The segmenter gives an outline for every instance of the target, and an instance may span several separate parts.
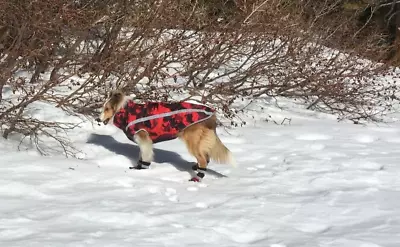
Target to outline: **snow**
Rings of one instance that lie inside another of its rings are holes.
[[[194,160],[187,152],[183,143],[177,140],[156,144],[155,161],[149,170],[128,170],[131,163],[136,161],[139,151],[137,146],[129,141],[120,130],[112,126],[97,126],[87,122],[67,134],[81,151],[76,158],[67,158],[53,153],[49,156],[41,156],[33,149],[23,145],[17,150],[17,142],[0,139],[0,246],[244,246],[295,247],[396,247],[400,244],[400,167],[398,163],[400,156],[400,130],[399,123],[359,125],[336,121],[334,116],[308,111],[294,105],[286,105],[283,110],[259,100],[251,105],[242,116],[247,125],[233,129],[218,127],[218,134],[235,156],[238,167],[210,163],[209,171],[202,183],[189,182],[190,170]],[[42,105],[34,113],[37,117],[49,120],[53,118],[62,119],[60,112]],[[271,117],[281,123],[284,118],[290,118],[290,124],[279,125],[266,121]]]

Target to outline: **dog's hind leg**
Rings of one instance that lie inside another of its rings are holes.
[[[208,163],[210,162],[210,150],[213,146],[215,139],[213,135],[213,131],[207,128],[200,128],[201,132],[198,139],[199,139],[196,145],[195,144],[195,149],[194,156],[196,157],[197,161],[197,165],[193,166],[193,171],[197,172],[196,176],[191,179],[191,181],[199,181],[203,179],[207,170]]]
[[[204,173],[207,169],[208,162],[207,157],[202,156],[204,155],[197,154],[196,156],[197,162],[198,163],[191,168],[196,172],[197,172],[196,176],[191,178],[189,181],[199,182],[203,179],[205,175]]]
[[[140,155],[139,160],[137,166],[131,167],[129,168],[132,169],[148,169],[150,165],[153,160],[154,153],[153,150],[153,145],[152,141],[149,136],[148,132],[144,131],[139,131],[134,135],[134,139],[137,144],[138,144],[140,151]]]

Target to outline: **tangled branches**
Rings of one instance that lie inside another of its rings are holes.
[[[60,137],[57,133],[43,130],[68,130],[75,126],[58,123],[32,116],[29,107],[39,102],[50,104],[70,114],[93,116],[110,88],[121,88],[143,100],[166,100],[191,99],[215,105],[228,118],[234,118],[234,112],[231,106],[238,98],[285,97],[302,101],[311,109],[337,114],[339,119],[366,120],[378,120],[379,114],[391,109],[390,100],[396,100],[397,86],[381,80],[390,71],[383,65],[363,60],[359,54],[370,52],[369,43],[360,43],[355,54],[347,50],[343,52],[326,48],[338,29],[346,26],[347,19],[323,29],[319,21],[323,15],[330,14],[335,7],[334,3],[313,7],[315,13],[304,19],[307,8],[292,1],[277,0],[267,1],[247,1],[211,8],[208,1],[191,1],[183,3],[169,0],[149,1],[68,1],[64,0],[33,2],[29,1],[11,2],[0,0],[0,14],[3,20],[0,24],[0,88],[3,92],[0,101],[0,127],[5,138],[14,131],[27,136],[36,136],[40,133],[55,138]]]

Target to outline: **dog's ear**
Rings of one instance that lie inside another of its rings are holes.
[[[120,91],[114,91],[110,93],[110,102],[109,100],[110,104],[114,107],[118,107],[116,106],[123,100],[124,94]]]
[[[111,98],[116,99],[121,99],[119,98],[123,97],[123,93],[120,91],[113,91],[110,96]]]
[[[111,91],[106,94],[106,98],[108,99],[121,97],[122,94],[123,96],[123,92],[120,90],[113,90]]]

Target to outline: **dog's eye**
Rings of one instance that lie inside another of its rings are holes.
[[[107,107],[106,106],[105,111],[109,111],[109,108]]]

